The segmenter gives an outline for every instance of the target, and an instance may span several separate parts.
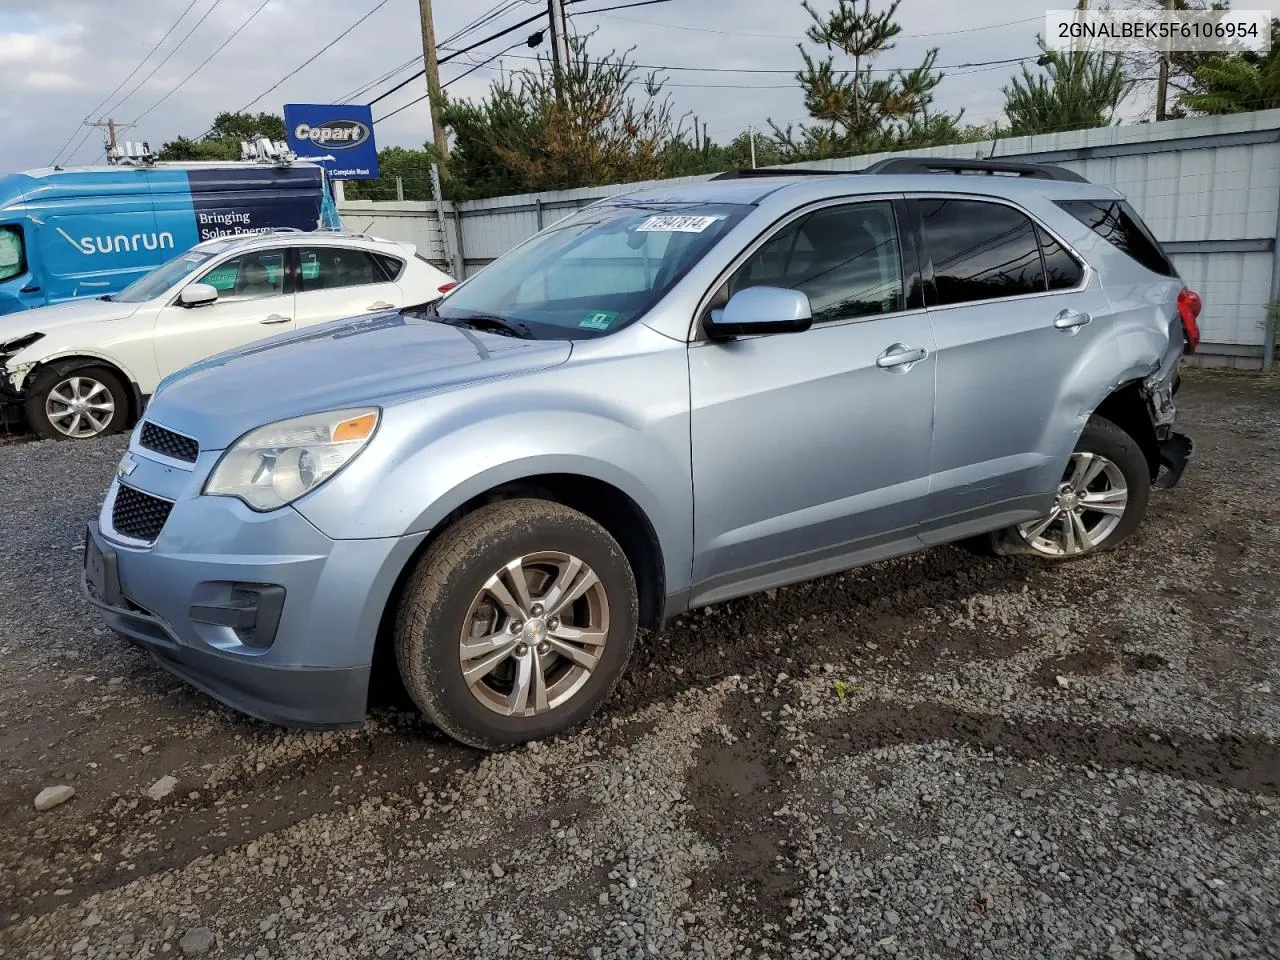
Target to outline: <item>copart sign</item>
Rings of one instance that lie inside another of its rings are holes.
[[[354,104],[332,105],[314,104],[286,104],[284,110],[285,127],[289,146],[298,157],[313,160],[325,167],[331,179],[373,179],[379,176],[378,162],[370,106]]]

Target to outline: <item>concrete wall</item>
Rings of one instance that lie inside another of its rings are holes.
[[[1096,182],[1113,184],[1123,190],[1169,252],[1186,281],[1204,299],[1201,354],[1207,364],[1256,368],[1260,364],[1262,331],[1258,324],[1267,300],[1280,295],[1280,273],[1277,269],[1277,233],[1280,228],[1280,109],[1244,114],[1104,128],[910,151],[912,155],[956,158],[995,157],[1061,164]],[[348,202],[339,209],[350,228],[419,243],[421,253],[443,265],[460,262],[467,276],[547,225],[595,201],[661,183],[694,182],[708,177],[675,179],[495,198],[445,205],[451,246],[445,250],[433,204],[402,202]],[[854,172],[893,154],[877,154],[803,164],[807,168]]]

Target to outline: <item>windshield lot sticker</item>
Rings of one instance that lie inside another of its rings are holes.
[[[580,328],[603,331],[609,329],[613,322],[619,316],[618,312],[601,310],[599,311],[594,311],[581,321],[579,325]]]
[[[636,227],[636,232],[665,232],[700,233],[704,231],[711,225],[722,219],[722,216],[692,216],[659,215],[651,217]]]

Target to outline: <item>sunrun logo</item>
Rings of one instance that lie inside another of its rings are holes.
[[[90,256],[104,254],[136,252],[140,250],[149,251],[175,248],[175,241],[173,235],[167,231],[160,232],[108,235],[77,238],[71,236],[59,226],[56,231],[69,243],[84,255]]]

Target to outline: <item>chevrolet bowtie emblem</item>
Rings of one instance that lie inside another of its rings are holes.
[[[130,475],[136,468],[137,462],[130,453],[125,453],[120,462],[117,469],[117,476],[122,477]]]

